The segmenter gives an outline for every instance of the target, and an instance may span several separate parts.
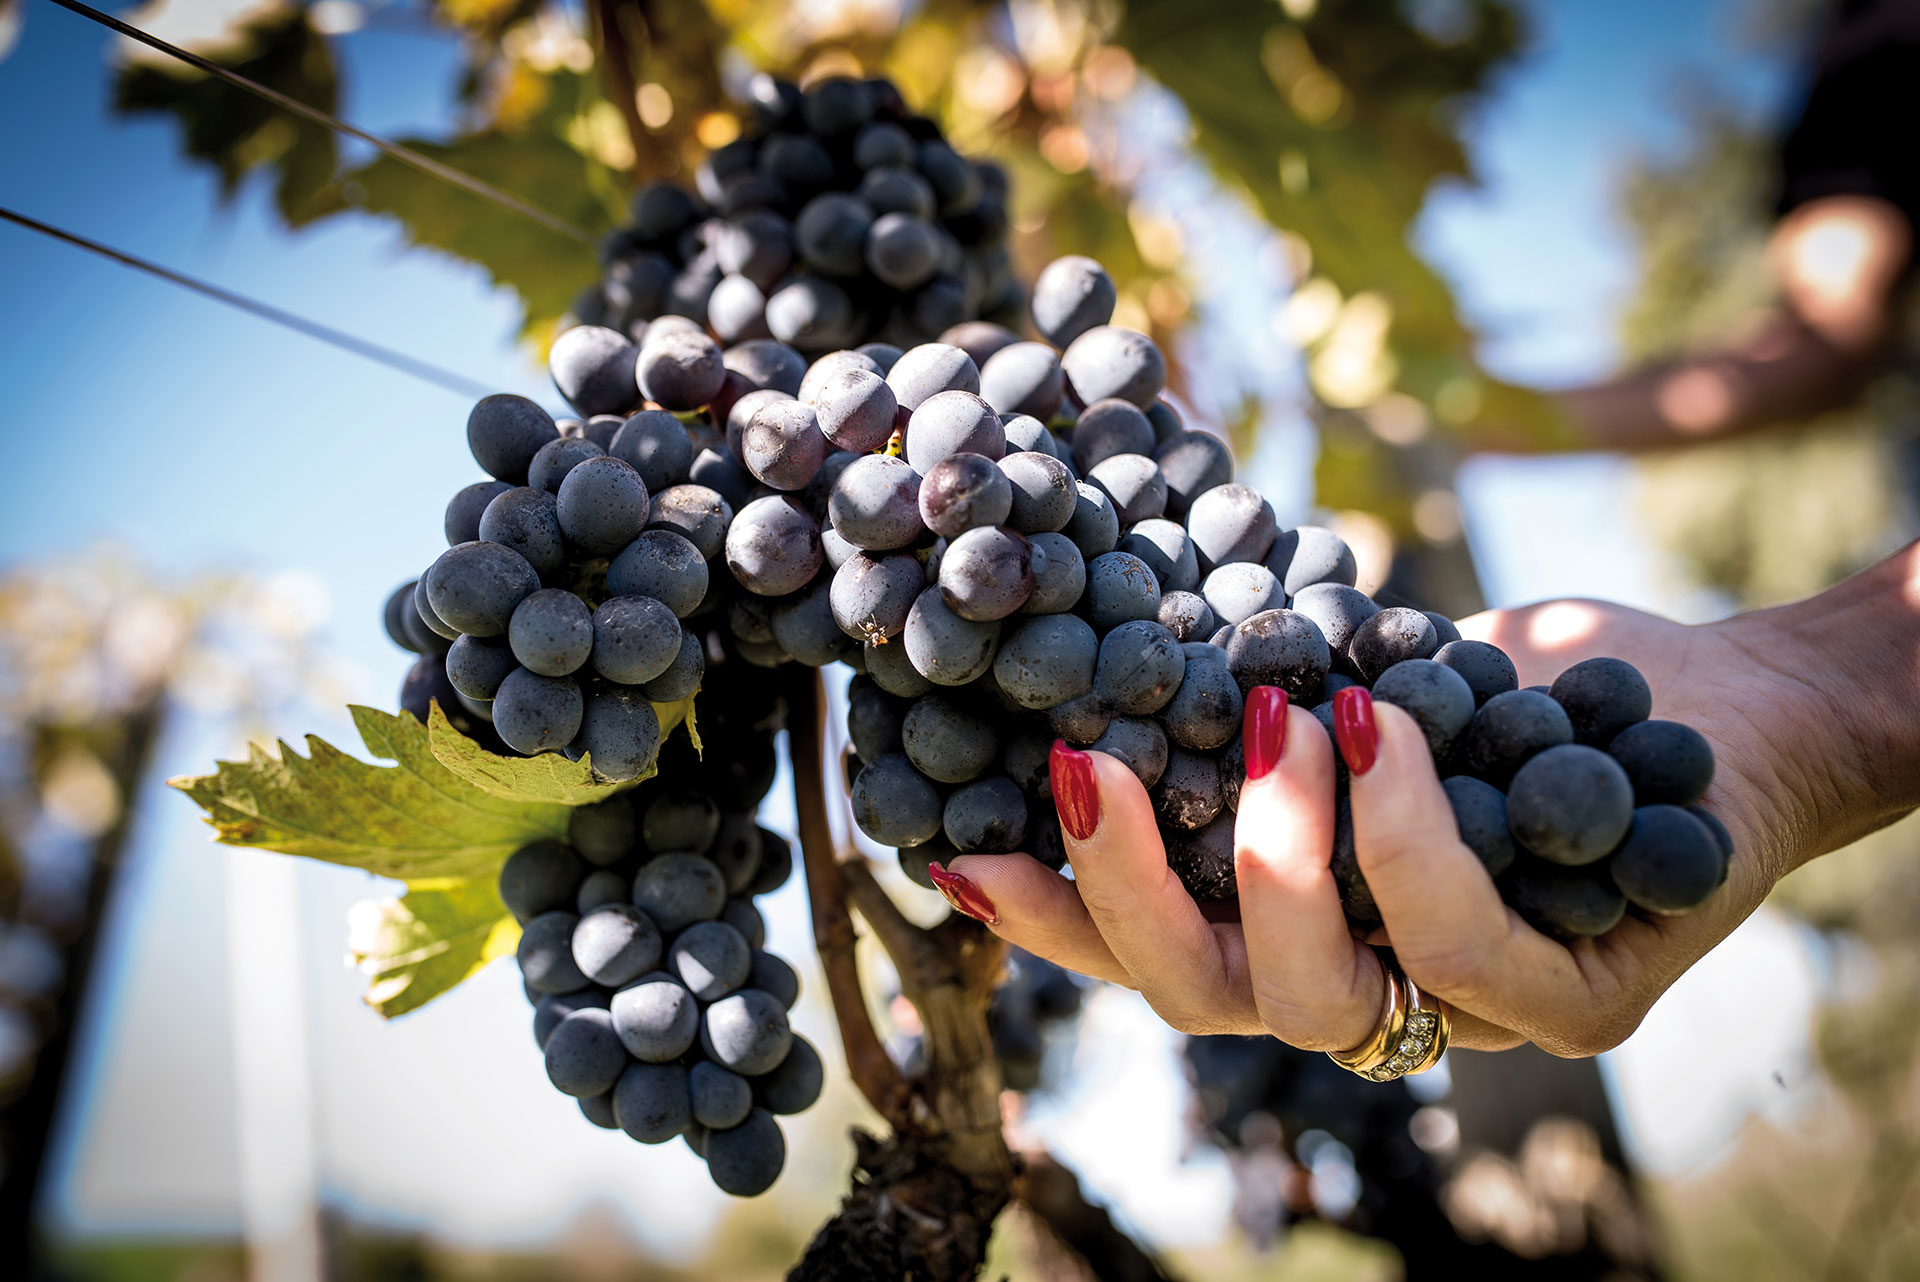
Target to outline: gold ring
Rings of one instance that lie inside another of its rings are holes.
[[[1428,1071],[1437,1064],[1450,1039],[1450,1015],[1443,1001],[1422,992],[1409,980],[1388,951],[1377,951],[1387,985],[1381,1017],[1371,1037],[1352,1051],[1329,1054],[1333,1062],[1372,1081],[1383,1082]]]

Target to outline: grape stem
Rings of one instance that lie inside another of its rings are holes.
[[[825,699],[817,671],[796,685],[789,697],[789,748],[793,770],[797,824],[816,943],[851,1078],[868,1102],[896,1129],[909,1123],[909,1087],[873,1027],[855,958],[856,932],[848,910],[847,893],[828,818],[824,766]]]

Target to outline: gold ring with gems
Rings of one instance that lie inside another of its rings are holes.
[[[1353,1051],[1328,1054],[1335,1063],[1371,1081],[1382,1082],[1426,1072],[1436,1065],[1447,1046],[1450,1034],[1450,1016],[1443,1002],[1420,991],[1405,975],[1389,953],[1378,952],[1387,985],[1382,1015],[1372,1035]]]

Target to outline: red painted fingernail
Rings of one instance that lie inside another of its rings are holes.
[[[1248,780],[1259,780],[1276,767],[1283,751],[1286,737],[1288,697],[1284,690],[1270,686],[1256,686],[1247,694],[1243,727],[1243,746]]]
[[[954,909],[985,924],[992,925],[998,921],[997,908],[975,883],[963,875],[947,870],[939,862],[931,862],[928,869],[929,876],[939,891]]]
[[[1365,688],[1357,685],[1341,689],[1335,695],[1333,701],[1334,733],[1342,756],[1353,776],[1364,775],[1372,766],[1377,758],[1378,738],[1370,692]]]
[[[1097,827],[1099,820],[1099,796],[1090,754],[1067,747],[1063,740],[1056,740],[1050,755],[1050,773],[1054,800],[1066,833],[1077,841],[1089,840]]]

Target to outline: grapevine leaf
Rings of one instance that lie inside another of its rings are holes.
[[[564,806],[487,795],[436,761],[428,745],[428,729],[413,718],[354,705],[350,710],[370,753],[397,762],[393,767],[373,765],[349,756],[315,736],[307,736],[309,756],[303,757],[282,741],[276,753],[252,744],[246,762],[217,762],[215,774],[168,781],[203,807],[222,844],[263,848],[349,866],[401,880],[471,877],[492,880],[505,857],[531,840],[564,837],[568,824]]]
[[[436,702],[431,709],[426,734],[433,755],[444,768],[492,797],[510,802],[575,806],[598,801],[635,786],[653,775],[653,768],[634,780],[612,783],[596,778],[588,755],[575,762],[558,753],[544,753],[533,757],[505,756],[491,752],[456,730]],[[697,748],[700,743],[692,719],[693,695],[674,704],[653,704],[665,737],[684,720]]]
[[[516,949],[521,929],[503,909],[492,878],[470,877],[416,882],[402,898],[364,901],[350,909],[348,920],[350,962],[370,976],[365,1001],[386,1019],[410,1012],[462,982],[497,957],[510,954]]]

